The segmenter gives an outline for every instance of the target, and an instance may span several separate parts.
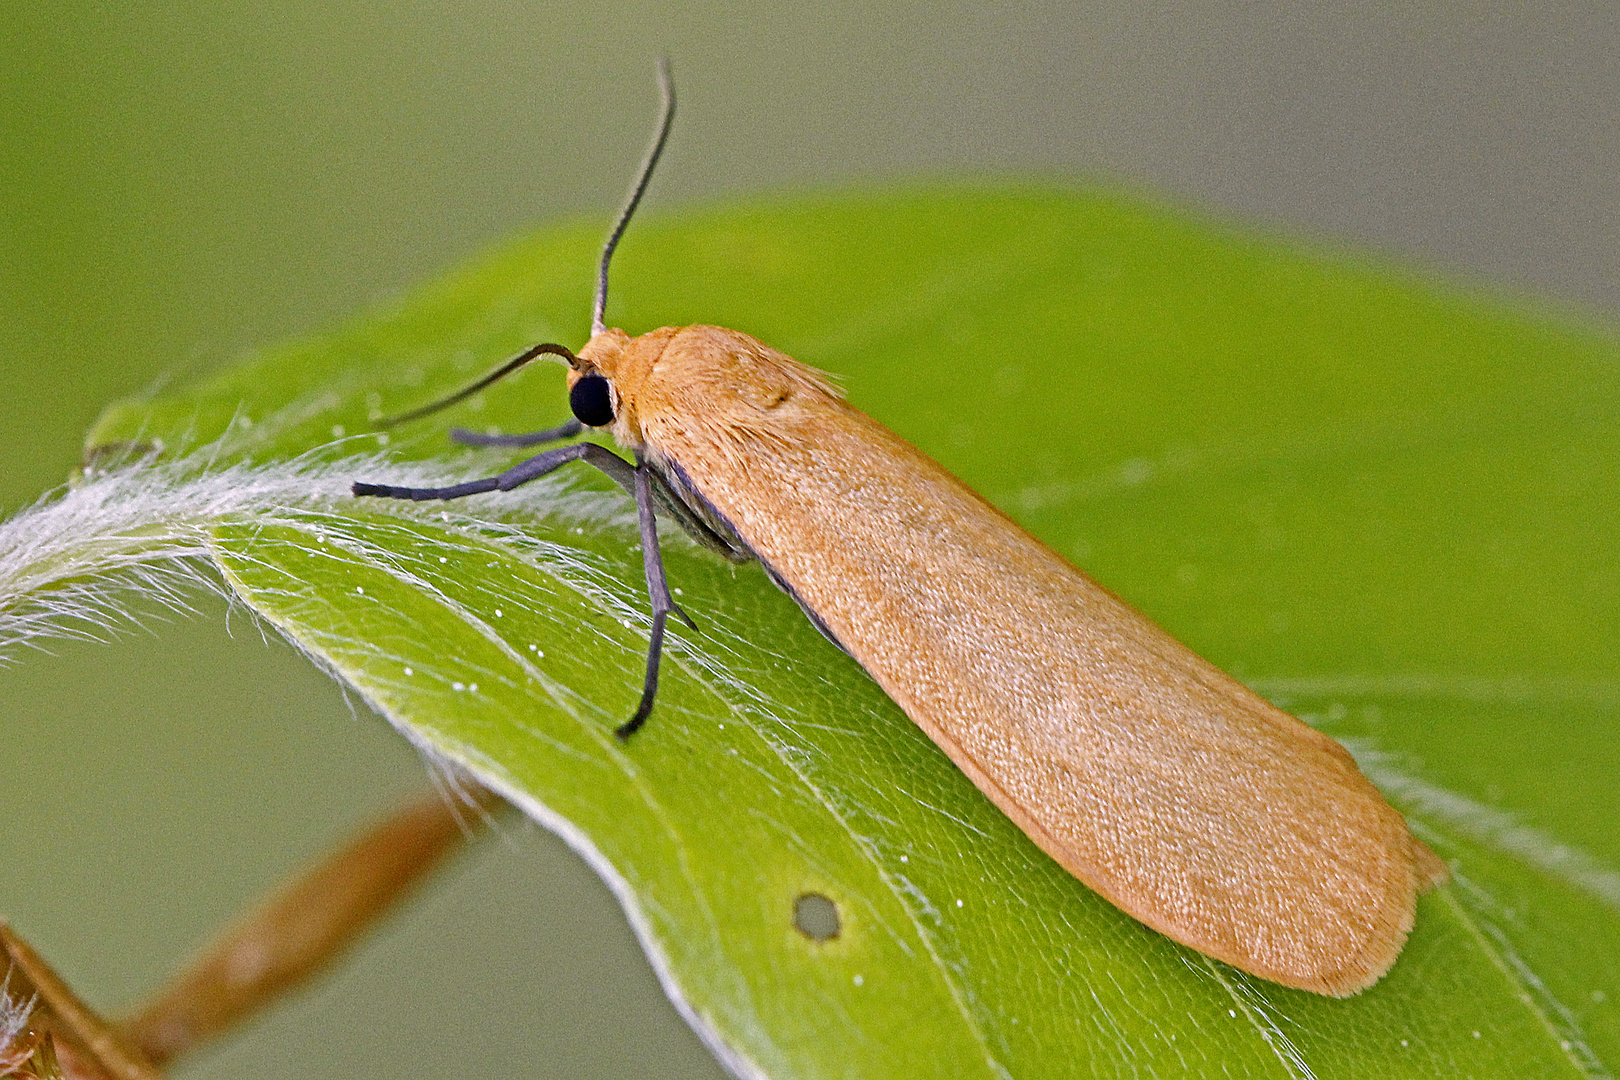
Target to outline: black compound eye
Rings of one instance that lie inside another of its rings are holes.
[[[579,378],[569,392],[570,406],[573,413],[580,422],[590,427],[602,427],[612,423],[614,414],[608,380],[602,375],[590,374]]]

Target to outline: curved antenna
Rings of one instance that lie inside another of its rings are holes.
[[[658,128],[644,159],[639,176],[615,225],[604,245],[600,261],[592,325],[592,337],[606,329],[604,321],[610,259],[619,241],[648,186],[651,176],[664,148],[675,114],[675,95],[668,58],[660,56],[657,67],[662,106]]]
[[[561,357],[572,366],[578,366],[578,359],[567,347],[552,343],[543,343],[534,346],[519,354],[494,371],[468,386],[442,399],[410,411],[379,421],[378,427],[387,428],[432,414],[459,402],[483,389],[540,356],[553,355]]]

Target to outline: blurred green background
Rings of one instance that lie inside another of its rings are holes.
[[[1620,14],[1569,3],[1513,14],[1480,6],[1110,5],[524,5],[166,4],[126,9],[70,1],[44,9],[11,4],[1,20],[0,379],[8,405],[0,422],[0,508],[15,509],[63,478],[77,460],[80,435],[106,401],[332,324],[530,223],[569,214],[609,218],[638,159],[655,106],[651,61],[662,50],[673,56],[683,98],[675,139],[650,201],[654,210],[741,193],[910,176],[1021,174],[1105,177],[1236,222],[1383,253],[1449,278],[1541,297],[1579,320],[1616,323],[1620,289]],[[149,988],[202,936],[269,884],[423,781],[421,767],[396,736],[288,650],[201,597],[202,618],[156,624],[112,646],[64,646],[0,672],[0,751],[10,767],[0,850],[0,910],[98,1004],[114,1009]],[[519,824],[457,865],[323,987],[187,1067],[187,1076],[715,1076],[719,1070],[669,1009],[606,891],[555,841]]]

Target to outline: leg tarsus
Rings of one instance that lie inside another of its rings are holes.
[[[678,605],[672,603],[670,609],[673,614],[677,615],[686,626],[690,629],[696,631],[698,628],[696,624],[684,610]]]
[[[650,715],[656,696],[662,647],[668,616],[673,612],[695,631],[696,625],[673,600],[666,579],[659,549],[654,503],[653,470],[638,451],[634,478],[645,578],[651,604],[653,621],[647,656],[647,664],[642,697],[633,716],[614,731],[621,742],[629,739],[645,722]]]
[[[614,734],[623,743],[641,728],[650,715],[656,698],[662,647],[668,612],[655,610],[648,650],[643,692],[637,708],[630,719],[615,729]]]
[[[355,482],[350,486],[354,496],[371,496],[418,501],[427,501],[437,499],[453,499],[496,489],[498,482],[496,478],[487,478],[446,487],[436,488],[411,488]]]

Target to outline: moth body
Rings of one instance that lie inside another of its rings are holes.
[[[757,558],[819,628],[849,653],[989,798],[1058,863],[1121,909],[1176,941],[1263,978],[1321,994],[1345,996],[1369,987],[1390,968],[1412,928],[1416,893],[1445,878],[1445,867],[1366,780],[1343,747],[1274,707],[1188,649],[1034,538],[907,442],[848,404],[827,377],[743,333],[711,326],[665,328],[634,338],[603,323],[611,256],[646,187],[674,118],[674,88],[662,63],[663,113],[640,176],[602,251],[590,341],[576,354],[556,343],[539,343],[455,394],[387,421],[401,423],[455,404],[541,355],[567,361],[571,422],[527,435],[452,434],[468,445],[535,446],[571,439],[586,427],[605,428],[635,457],[633,465],[593,442],[554,446],[494,476],[431,489],[355,482],[354,495],[416,500],[452,499],[515,487],[577,460],[601,469],[635,497],[652,618],[642,701],[616,734],[627,739],[647,720],[656,697],[661,648],[669,616],[685,619],[664,578],[654,513],[661,510],[703,545],[733,559]]]
[[[848,404],[826,377],[742,333],[694,325],[631,338],[618,329],[598,332],[580,352],[569,382],[600,374],[613,390],[613,436],[659,469],[697,514],[732,532],[984,792],[1062,866],[1128,913],[1182,943],[1275,982],[1340,997],[1364,989],[1390,968],[1412,925],[1415,895],[1445,872],[1337,743],[1285,714],[1189,650],[1030,535],[907,442]]]

